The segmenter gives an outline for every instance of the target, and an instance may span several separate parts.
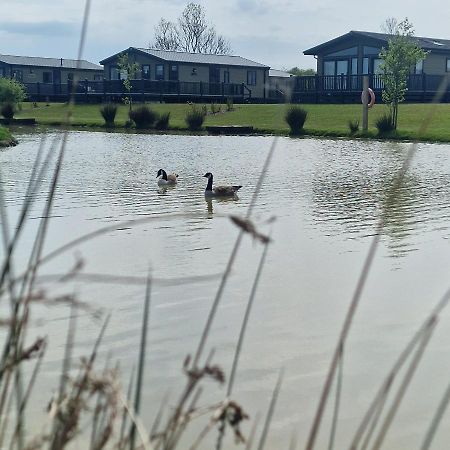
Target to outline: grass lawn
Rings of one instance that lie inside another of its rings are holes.
[[[420,138],[425,140],[450,142],[450,104],[431,105],[427,104],[402,104],[399,108],[399,112],[397,138],[406,139]],[[287,135],[290,131],[284,120],[284,116],[287,106],[282,104],[236,104],[233,111],[227,112],[226,105],[222,105],[222,112],[214,115],[209,113],[206,118],[204,125],[252,125],[257,132],[281,134]],[[362,105],[348,105],[322,104],[320,105],[302,105],[308,112],[305,128],[307,134],[330,136],[349,136],[348,121],[358,119],[361,124]],[[15,117],[34,117],[39,124],[50,125],[63,125],[68,105],[52,103],[48,105],[39,102],[37,107],[33,107],[31,103],[24,103],[21,111]],[[101,127],[105,123],[99,111],[100,105],[75,105],[73,112],[71,122],[73,126],[84,126]],[[170,129],[187,130],[184,118],[190,108],[189,104],[165,104],[153,103],[147,105],[159,113],[170,112]],[[387,107],[381,104],[376,104],[369,112],[369,137],[376,137],[375,120],[387,111]],[[115,122],[117,127],[123,127],[128,117],[128,107],[124,105],[119,105]],[[433,112],[433,116],[422,136],[418,135],[422,122],[429,112]],[[208,113],[211,106],[207,105]]]

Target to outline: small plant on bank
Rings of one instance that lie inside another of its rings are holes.
[[[136,62],[132,63],[130,57],[127,53],[123,53],[118,56],[118,61],[117,63],[120,74],[126,75],[124,77],[121,75],[123,85],[128,94],[128,101],[129,111],[133,110],[132,109],[132,98],[131,96],[132,84],[131,80],[136,79],[136,74],[140,71],[140,66]]]
[[[164,113],[160,114],[155,123],[155,128],[159,130],[167,130],[169,126],[170,112],[166,112],[168,113]]]
[[[105,105],[104,105],[100,108],[100,112],[102,116],[105,121],[105,125],[108,127],[114,127],[115,118],[117,111],[117,105],[116,105],[109,103]]]
[[[298,106],[291,106],[286,113],[285,117],[285,121],[286,121],[290,128],[290,134],[294,135],[298,135],[302,133],[304,124],[306,120],[307,116],[307,111],[302,108]]]
[[[211,103],[210,108],[212,114],[214,115],[221,112],[221,106],[215,103]]]
[[[375,124],[378,131],[380,135],[389,133],[395,130],[395,127],[392,120],[392,116],[389,114],[384,114],[376,120]]]
[[[26,90],[23,84],[14,79],[4,78],[6,77],[0,77],[0,103],[11,103],[14,105],[18,105],[26,99]]]
[[[129,116],[131,120],[135,123],[136,128],[141,129],[151,128],[157,119],[157,113],[152,110],[144,105],[129,111]]]
[[[7,146],[6,147],[17,145],[17,141],[15,140],[11,134],[10,130],[0,125],[0,148]]]
[[[355,134],[359,129],[359,120],[355,119],[356,120],[349,120],[348,125],[349,129],[351,134]]]
[[[0,109],[1,114],[5,119],[9,120],[13,119],[15,113],[15,109],[14,104],[10,102],[5,102],[1,107],[1,111]]]
[[[227,99],[227,111],[229,112],[234,110],[233,98],[229,97]]]
[[[185,121],[190,131],[191,130],[200,130],[203,124],[206,114],[206,104],[201,108],[193,104],[188,112],[185,117]]]

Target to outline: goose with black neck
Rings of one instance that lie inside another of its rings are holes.
[[[207,172],[204,176],[208,179],[207,185],[205,191],[205,197],[212,198],[212,197],[223,198],[228,197],[228,198],[236,196],[237,192],[243,186],[239,185],[221,185],[213,187],[213,175],[211,172]]]

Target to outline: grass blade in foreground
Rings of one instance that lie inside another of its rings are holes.
[[[257,270],[248,301],[241,327],[240,332],[236,346],[235,352],[227,388],[226,398],[230,398],[233,390],[235,377],[237,370],[240,355],[251,310],[256,293],[260,278],[267,254],[269,244],[268,241],[265,245]],[[216,448],[219,450],[222,448],[222,443],[225,432],[226,424],[225,417],[220,426],[218,439]],[[270,233],[269,235],[269,242],[270,240]]]
[[[382,425],[373,447],[373,450],[379,450],[382,444],[388,430],[395,416],[403,397],[424,352],[432,335],[437,322],[434,320],[430,325],[420,342],[413,359],[407,371],[395,397],[392,405]]]
[[[347,337],[348,336],[355,313],[361,299],[363,290],[369,274],[376,252],[385,221],[385,213],[382,213],[376,227],[375,232],[359,277],[339,338],[324,385],[308,439],[306,445],[306,450],[313,450],[321,422],[328,398],[332,382],[334,378],[339,361],[341,352],[344,348]],[[417,143],[412,143],[406,157],[398,173],[388,198],[387,204],[391,203],[389,200],[396,197],[403,183],[403,181],[413,159],[417,149]],[[437,103],[442,97],[445,92],[447,84],[447,79],[444,79],[441,84],[435,97],[432,103]],[[419,131],[419,135],[423,134],[428,126],[434,113],[434,108],[424,119],[421,127]]]
[[[142,391],[142,386],[146,353],[147,334],[150,308],[151,286],[151,280],[148,276],[147,284],[144,307],[142,328],[141,333],[141,339],[139,356],[137,377],[135,394],[134,409],[135,414],[139,416]],[[130,432],[130,450],[134,450],[135,443],[136,429],[135,423],[133,422]]]
[[[217,309],[221,299],[223,291],[227,281],[243,236],[244,231],[241,230],[239,233],[232,251],[229,258],[227,265],[213,303],[202,335],[193,361],[193,367],[195,368],[199,361]],[[273,142],[267,156],[260,175],[251,200],[246,213],[246,219],[249,219],[256,202],[258,196],[263,182],[268,170],[269,165],[277,144],[277,138],[274,138]]]
[[[421,447],[421,450],[429,450],[433,439],[447,408],[450,401],[450,384],[446,389],[445,393],[432,420],[428,430]]]
[[[258,450],[263,450],[265,445],[272,418],[273,416],[276,404],[281,387],[283,376],[284,371],[282,369],[279,374],[279,376],[275,388],[273,392],[272,397],[268,411],[258,447]]]

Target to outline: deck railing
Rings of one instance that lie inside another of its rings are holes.
[[[78,101],[89,101],[93,97],[102,100],[118,100],[129,95],[136,100],[156,99],[165,100],[176,99],[180,101],[206,98],[207,102],[216,99],[223,101],[228,98],[232,98],[237,101],[252,99],[252,91],[244,84],[146,80],[131,80],[131,92],[126,91],[122,80],[104,80],[94,81],[82,80],[77,84],[76,97]],[[284,94],[279,89],[267,88],[267,95],[269,100],[278,102],[287,101],[292,96],[293,101],[308,101],[317,102],[326,98],[337,101],[344,101],[348,97],[355,101],[362,89],[364,75],[314,76],[292,77],[290,94]],[[450,74],[443,75],[411,74],[407,81],[407,97],[412,100],[427,101],[438,89],[443,77],[447,76],[450,82]],[[54,99],[63,100],[68,99],[72,91],[72,84],[24,83],[30,99],[40,101],[48,99]],[[379,96],[383,88],[383,79],[381,75],[371,74],[369,78],[369,85]],[[450,101],[450,83],[447,83],[447,94],[444,101]]]
[[[251,91],[244,84],[222,83],[193,82],[171,81],[164,81],[142,80],[131,80],[131,90],[127,92],[121,80],[104,80],[96,81],[80,80],[77,85],[75,92],[77,97],[84,96],[123,97],[129,95],[136,97],[140,96],[145,97],[171,97],[199,97],[242,98],[246,98],[251,97]],[[73,84],[24,83],[26,89],[29,97],[35,99],[42,99],[57,97],[69,97],[72,91]]]
[[[364,75],[313,76],[300,76],[296,77],[294,91],[298,93],[349,91],[354,92],[362,91],[362,82]],[[411,74],[408,78],[407,83],[408,91],[419,92],[428,92],[437,91],[440,84],[444,75]],[[369,77],[369,86],[374,90],[381,91],[384,86],[382,75],[372,74]]]

